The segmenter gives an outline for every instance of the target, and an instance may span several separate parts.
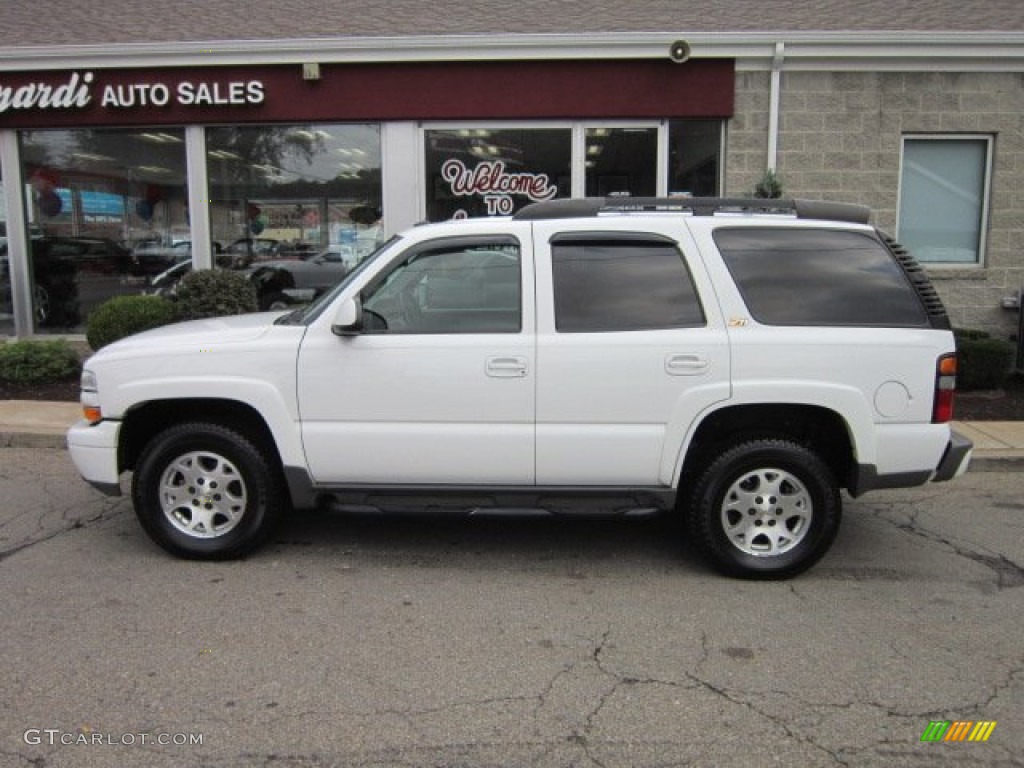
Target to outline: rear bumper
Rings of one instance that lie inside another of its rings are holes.
[[[84,420],[79,420],[67,431],[67,445],[70,456],[76,468],[84,479],[98,489],[108,495],[117,496],[121,495],[117,456],[118,436],[121,425],[120,421],[103,421],[97,424],[91,424]]]
[[[859,464],[854,467],[848,489],[851,495],[855,497],[871,490],[920,486],[930,481],[935,482],[948,481],[965,473],[968,468],[973,448],[972,440],[952,430],[937,463],[932,469],[904,469],[898,472],[880,474],[875,464]]]
[[[945,452],[931,481],[938,482],[947,481],[963,474],[967,471],[973,450],[973,442],[968,438],[953,430]]]

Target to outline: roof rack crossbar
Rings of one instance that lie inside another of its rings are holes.
[[[795,199],[671,197],[611,197],[603,198],[561,199],[531,204],[518,211],[513,217],[518,220],[542,220],[597,216],[602,213],[659,212],[690,212],[696,216],[707,216],[719,213],[770,213],[795,214],[798,218],[839,220],[846,222],[868,224],[871,212],[868,207],[855,204]]]

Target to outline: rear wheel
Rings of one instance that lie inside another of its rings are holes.
[[[133,476],[132,495],[136,514],[147,533],[161,547],[177,556],[194,559],[225,559],[242,556],[256,548],[268,537],[287,502],[283,482],[276,465],[260,446],[241,434],[217,424],[187,423],[169,428],[152,439],[143,451]]]
[[[749,578],[784,578],[798,574],[816,563],[828,550],[837,533],[841,517],[841,500],[838,486],[828,465],[814,452],[796,443],[779,439],[767,439],[748,442],[729,449],[713,460],[697,481],[690,499],[690,523],[700,542],[717,568],[729,574]]]

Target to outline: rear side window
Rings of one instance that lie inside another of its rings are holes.
[[[927,317],[918,297],[903,271],[882,243],[872,236],[857,232],[835,230],[766,228],[723,228],[715,231],[714,239],[752,316],[762,324],[789,326],[812,325],[845,326],[920,327],[927,325]]]
[[[682,256],[672,241],[659,238],[639,239],[610,235],[567,235],[552,238],[552,253],[556,331],[565,333],[632,331],[679,328],[705,325],[705,318],[693,282]]]

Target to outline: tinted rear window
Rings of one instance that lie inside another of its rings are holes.
[[[758,323],[773,325],[881,326],[916,327],[927,325],[927,318],[921,303],[904,273],[882,243],[868,234],[839,230],[766,228],[723,228],[715,231],[714,238],[749,310]]]

